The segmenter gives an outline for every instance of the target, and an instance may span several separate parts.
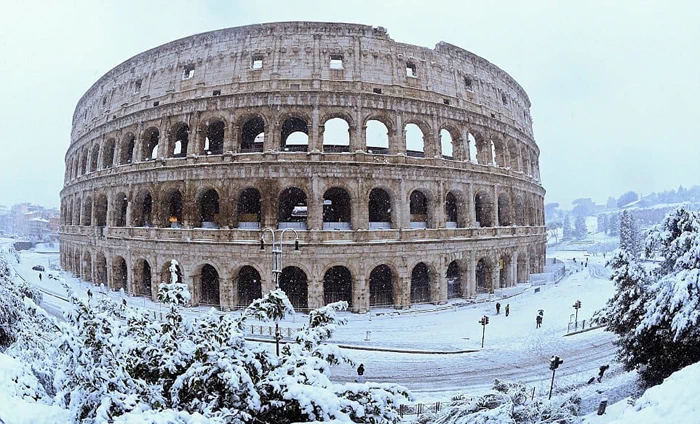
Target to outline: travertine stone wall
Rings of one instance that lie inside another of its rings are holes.
[[[523,89],[507,73],[472,53],[443,42],[432,49],[393,42],[385,29],[353,24],[292,22],[244,26],[195,35],[146,51],[120,64],[97,81],[79,101],[74,114],[71,142],[66,155],[65,185],[62,193],[61,261],[64,267],[86,279],[138,294],[155,295],[157,283],[168,277],[164,270],[173,258],[181,264],[183,278],[192,288],[195,303],[213,302],[224,309],[235,308],[249,296],[241,290],[240,270],[247,265],[257,270],[262,293],[274,286],[268,233],[267,250],[260,250],[261,227],[278,228],[285,190],[293,186],[305,194],[307,209],[306,228],[298,233],[301,249],[284,248],[283,265],[301,268],[307,280],[286,282],[306,286],[294,300],[302,307],[315,307],[339,297],[350,301],[355,312],[388,302],[398,308],[425,301],[438,303],[521,281],[544,267],[545,239],[543,212],[544,190],[539,181],[539,150],[533,138],[529,100]],[[349,220],[340,231],[324,220],[324,195],[338,187],[349,197]],[[380,187],[390,197],[390,220],[381,231],[370,221],[371,192]],[[340,117],[348,124],[349,146],[324,143],[325,122]],[[249,217],[238,210],[245,189],[255,189],[260,196],[258,220],[250,227]],[[387,127],[387,148],[368,146],[366,131],[368,122],[377,120]],[[259,120],[265,141],[252,148],[244,143],[246,124]],[[406,125],[415,123],[422,133],[423,151],[406,150]],[[287,145],[284,141],[290,121],[308,135],[308,145]],[[389,289],[376,290],[377,279],[369,275],[381,264],[391,269]],[[335,266],[344,266],[351,276],[342,290],[326,271]],[[214,218],[203,218],[203,206],[212,192],[218,200]],[[203,280],[208,263],[218,274],[216,293]],[[416,191],[425,198],[425,210],[418,214],[410,201]],[[221,146],[212,149],[214,127],[221,128]],[[187,150],[176,152],[176,140],[187,134]],[[173,192],[179,196],[180,210],[174,213]]]

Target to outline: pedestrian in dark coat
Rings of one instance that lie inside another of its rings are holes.
[[[364,365],[361,363],[358,367],[357,369],[358,379],[357,381],[360,383],[364,383],[364,374],[365,368],[364,370]]]
[[[600,367],[599,370],[597,381],[600,383],[605,372],[609,367],[607,364]]]
[[[505,316],[508,317],[509,315],[510,308],[508,303],[505,307]]]
[[[498,301],[495,306],[497,314],[500,314],[500,309],[501,305]]]
[[[542,323],[543,318],[542,315],[537,315],[536,318],[536,328],[540,328]]]
[[[39,273],[39,280],[42,281],[42,275],[43,274]]]

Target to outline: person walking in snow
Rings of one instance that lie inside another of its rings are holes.
[[[505,307],[505,316],[508,317],[509,315],[510,308],[508,303]]]
[[[39,273],[39,280],[42,281],[42,273]]]
[[[536,318],[536,328],[540,328],[542,323],[543,318],[542,315],[537,315]]]
[[[87,294],[88,298],[91,299],[93,294],[92,293],[90,289],[88,287]]]
[[[364,383],[364,374],[365,368],[364,370],[364,366],[362,363],[358,366],[357,370],[358,378],[357,382],[362,383]]]
[[[501,304],[498,302],[496,302],[495,306],[497,314],[500,314],[500,310]]]
[[[607,364],[600,367],[599,370],[597,381],[600,383],[605,372],[609,367]]]

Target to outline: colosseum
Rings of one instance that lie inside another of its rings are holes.
[[[468,298],[528,280],[530,273],[542,272],[545,257],[544,190],[539,180],[538,149],[533,137],[529,98],[521,86],[503,70],[469,51],[441,41],[433,49],[395,42],[383,27],[338,23],[290,22],[235,27],[191,36],[142,52],[105,73],[79,100],[73,116],[71,139],[65,158],[65,180],[61,195],[62,224],[60,231],[62,267],[80,278],[137,296],[155,297],[158,283],[169,280],[170,261],[177,260],[177,276],[190,287],[194,305],[212,305],[226,311],[241,307],[279,284],[297,309],[314,308],[333,301],[346,299],[355,313],[379,307],[406,308],[419,303],[443,303],[453,298]],[[281,266],[273,264],[273,237],[283,240]]]

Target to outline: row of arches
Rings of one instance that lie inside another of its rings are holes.
[[[70,155],[66,164],[66,182],[91,172],[115,166],[164,158],[177,158],[192,155],[219,155],[227,151],[235,153],[251,153],[272,150],[286,152],[304,152],[316,150],[326,153],[352,152],[360,150],[375,154],[394,154],[401,153],[414,157],[440,157],[508,168],[540,179],[536,153],[525,144],[485,130],[468,131],[459,124],[444,124],[434,128],[427,122],[417,118],[406,119],[404,124],[383,115],[369,115],[362,122],[362,126],[358,129],[352,116],[344,112],[332,112],[323,117],[316,130],[311,123],[313,119],[303,111],[274,118],[261,114],[246,114],[231,123],[221,116],[215,115],[203,118],[168,118],[159,123],[147,124],[143,130],[126,130],[120,135],[107,135],[103,140],[91,143]]]
[[[538,226],[544,223],[541,202],[533,195],[521,192],[501,191],[496,193],[495,189],[478,188],[475,194],[468,199],[468,191],[450,190],[441,198],[428,188],[412,188],[405,203],[397,198],[397,194],[387,186],[373,187],[360,199],[343,186],[333,186],[325,190],[317,201],[313,201],[313,195],[303,187],[285,187],[274,198],[264,197],[256,187],[247,187],[236,193],[227,192],[223,187],[204,186],[191,196],[187,196],[183,185],[157,190],[153,187],[138,189],[133,192],[99,193],[62,199],[63,225],[133,227],[182,227],[259,229],[263,224],[302,230],[309,228],[332,230],[413,228],[455,228],[509,226]],[[319,222],[308,221],[319,218]]]
[[[312,276],[300,265],[290,265],[283,268],[279,278],[279,285],[287,294],[295,309],[303,310],[342,300],[348,302],[352,310],[363,310],[362,306],[353,308],[353,302],[365,303],[367,307],[398,307],[431,302],[436,303],[446,299],[465,297],[491,292],[496,288],[509,287],[528,280],[530,272],[540,271],[543,264],[542,254],[531,247],[529,252],[505,252],[495,255],[491,254],[475,255],[472,263],[466,260],[453,259],[440,270],[439,263],[420,261],[411,266],[408,275],[402,275],[392,263],[383,263],[373,266],[366,276],[357,275],[349,266],[330,264],[321,274],[319,299],[313,299],[310,293],[319,291],[313,289]],[[108,258],[100,250],[91,255],[89,250],[69,247],[61,251],[62,266],[82,278],[97,284],[104,284],[115,290],[123,290],[134,295],[156,298],[157,285],[161,281],[171,281],[170,260],[164,261],[158,270],[154,261],[140,256],[130,264],[122,255],[114,255]],[[193,295],[194,304],[230,308],[245,307],[275,285],[258,265],[245,264],[228,275],[215,263],[204,262],[186,270],[175,260],[177,281],[187,283]]]

